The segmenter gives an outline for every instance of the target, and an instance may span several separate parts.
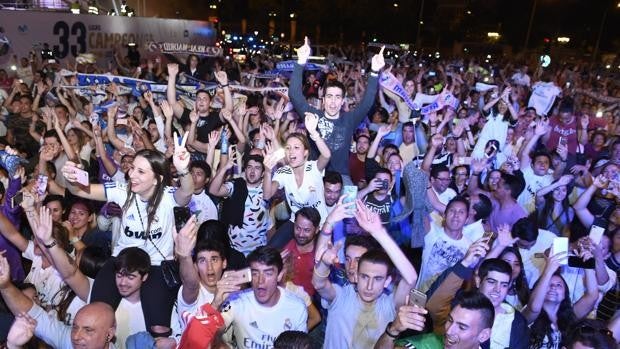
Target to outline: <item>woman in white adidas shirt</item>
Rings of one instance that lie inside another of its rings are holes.
[[[305,126],[311,139],[315,142],[320,154],[316,161],[308,161],[310,145],[306,136],[300,133],[289,134],[286,140],[285,151],[285,158],[286,165],[278,169],[271,179],[267,174],[263,179],[263,198],[268,201],[279,189],[284,189],[287,202],[292,211],[290,220],[281,226],[267,244],[280,250],[293,236],[293,224],[296,212],[303,207],[315,207],[321,215],[322,222],[327,217],[327,209],[325,203],[322,176],[323,171],[329,162],[331,156],[331,152],[317,130],[318,118],[317,114],[305,113]],[[270,173],[279,160],[275,152],[266,156],[264,162],[266,173]]]
[[[168,287],[164,281],[160,265],[162,260],[173,260],[173,240],[174,222],[173,207],[188,205],[194,189],[193,181],[188,169],[190,156],[185,147],[187,132],[178,145],[175,137],[175,147],[173,162],[181,183],[179,188],[171,188],[170,168],[166,158],[160,152],[146,149],[136,153],[133,165],[129,172],[129,181],[127,185],[119,183],[90,184],[87,192],[70,184],[69,189],[76,195],[87,199],[114,202],[123,208],[122,225],[122,232],[119,239],[113,247],[113,256],[117,256],[126,247],[138,247],[146,251],[149,255],[152,265],[144,289],[149,291],[140,293],[147,329],[159,333],[166,333],[170,327],[170,316],[176,295],[176,290]],[[91,301],[103,301],[115,308],[121,300],[120,294],[115,286],[114,259],[110,259],[97,276],[91,296]],[[68,161],[61,171],[69,183],[77,182],[78,169],[74,163]]]

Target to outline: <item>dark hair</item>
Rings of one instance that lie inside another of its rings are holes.
[[[274,342],[274,349],[312,349],[311,341],[310,337],[307,333],[300,331],[296,331],[291,330],[283,332],[278,336]]]
[[[513,238],[518,238],[525,241],[530,242],[536,241],[539,235],[537,226],[530,218],[526,217],[520,219],[514,223],[511,230],[511,234]]]
[[[488,328],[492,328],[494,320],[495,312],[494,306],[488,298],[484,295],[478,291],[467,291],[469,292],[464,292],[456,298],[456,302],[454,307],[459,306],[464,309],[478,311],[480,315],[482,321],[481,326],[482,329]]]
[[[375,264],[384,264],[387,268],[387,275],[392,274],[393,264],[390,258],[384,250],[375,248],[376,249],[371,249],[365,252],[360,258],[358,264],[358,271],[363,262],[367,262]]]
[[[450,171],[448,167],[444,165],[440,164],[436,165],[431,166],[430,173],[430,177],[434,178],[438,178],[439,173],[446,172],[450,173]]]
[[[316,208],[307,206],[300,209],[295,213],[295,219],[296,219],[300,216],[301,216],[307,219],[312,222],[312,223],[315,228],[319,228],[320,223],[321,219],[321,215],[320,214]]]
[[[207,251],[211,251],[219,253],[220,257],[225,261],[228,257],[226,246],[220,241],[212,239],[201,239],[203,240],[197,241],[192,258],[195,263],[197,261],[197,257],[200,252]]]
[[[58,245],[67,252],[69,253],[73,251],[73,247],[69,241],[69,234],[66,228],[60,223],[54,222],[52,228],[52,234],[53,238],[57,241]]]
[[[42,205],[45,206],[49,203],[52,202],[56,201],[60,202],[60,203],[64,210],[65,203],[64,202],[64,197],[59,195],[47,195],[45,199],[43,201]]]
[[[571,206],[569,200],[570,193],[572,189],[571,184],[567,185],[567,193],[565,197],[561,202],[562,211],[555,220],[553,214],[555,203],[554,197],[553,197],[555,189],[549,192],[543,196],[544,200],[544,205],[538,210],[538,204],[535,211],[531,214],[533,219],[536,221],[538,228],[548,230],[552,225],[558,224],[558,230],[566,224],[570,224],[570,219],[569,214],[571,210]],[[563,214],[564,216],[564,223],[560,219]],[[551,218],[551,223],[548,223],[549,218]],[[556,183],[560,180],[557,180],[552,183]]]
[[[487,276],[489,272],[493,271],[508,275],[511,280],[512,278],[512,267],[505,261],[498,258],[491,258],[483,261],[480,266],[478,270],[478,275],[482,280]]]
[[[343,98],[344,98],[346,93],[346,89],[345,85],[341,82],[337,80],[327,80],[325,85],[323,98],[327,92],[327,89],[331,87],[335,87],[340,89],[342,92]]]
[[[145,233],[147,237],[150,233],[150,228],[153,221],[154,221],[156,212],[165,192],[165,187],[171,183],[170,167],[164,155],[158,151],[147,149],[139,150],[135,155],[134,160],[139,156],[145,158],[151,166],[156,182],[155,188],[152,196],[148,200],[146,209],[147,213],[147,220]],[[131,191],[131,186],[127,185],[127,198],[122,208],[126,213],[131,205],[137,205],[137,201],[136,194]]]
[[[528,283],[526,278],[524,265],[522,257],[518,248],[512,246],[508,246],[501,252],[498,258],[502,258],[505,254],[509,253],[513,253],[517,258],[520,264],[520,273],[516,278],[512,280],[512,288],[515,292],[521,304],[524,305],[528,303],[530,295],[530,291]]]
[[[617,346],[613,334],[607,327],[603,321],[591,319],[584,319],[579,321],[572,326],[573,330],[569,332],[569,338],[565,341],[567,349],[574,349],[574,345],[578,342],[585,346],[586,346],[598,349],[615,349]]]
[[[377,249],[381,247],[378,244],[375,239],[370,239],[366,236],[358,235],[348,235],[345,239],[344,249],[345,253],[349,246],[357,246],[365,248],[368,250]]]
[[[148,274],[151,266],[151,261],[149,255],[145,251],[138,247],[128,247],[123,249],[114,260],[114,272],[117,273],[129,274],[137,271],[142,276]]]
[[[569,331],[576,320],[576,316],[573,311],[568,285],[560,273],[557,272],[552,275],[559,277],[564,285],[564,298],[560,303],[556,315],[558,329],[561,333],[562,342],[565,342],[568,336]],[[530,326],[530,339],[529,343],[531,348],[541,348],[545,338],[552,338],[553,331],[551,325],[552,323],[544,307],[543,307],[538,316]],[[540,279],[534,284],[534,290],[540,280]]]
[[[512,175],[507,173],[503,173],[502,172],[501,177],[504,181],[504,185],[503,183],[504,188],[507,188],[510,192],[511,197],[516,200],[519,196],[521,193],[522,189],[520,180],[514,175]]]
[[[402,125],[402,127],[403,131],[405,127],[410,127],[414,128],[415,131],[415,126],[413,122],[412,121],[408,121],[406,122]]]
[[[106,249],[99,246],[88,246],[82,250],[79,264],[79,268],[82,273],[91,279],[95,279],[97,274],[108,260],[110,257],[110,252]]]
[[[456,196],[450,200],[446,206],[445,212],[447,212],[450,208],[452,206],[457,203],[462,203],[466,206],[466,210],[469,211],[470,205],[469,201],[466,197],[459,195]]]
[[[474,216],[474,220],[488,219],[492,211],[492,203],[490,199],[487,195],[483,194],[478,194],[479,201],[473,205],[474,212],[476,212]]]
[[[221,243],[225,246],[230,246],[228,231],[228,228],[226,224],[220,221],[216,220],[207,220],[200,225],[197,232],[197,242],[204,240],[213,240],[217,241]]]
[[[283,271],[283,261],[279,251],[273,247],[267,246],[261,246],[256,249],[247,256],[247,260],[248,266],[255,262],[261,263],[270,266],[275,266],[278,272]]]
[[[195,168],[201,169],[204,171],[206,178],[210,178],[212,174],[211,166],[204,161],[200,160],[195,160],[190,163],[189,167],[190,171]]]
[[[244,156],[243,163],[244,168],[246,168],[248,165],[250,161],[254,161],[260,164],[264,172],[264,167],[263,160],[264,162],[264,157],[259,155],[246,155],[248,156]]]
[[[390,170],[386,168],[382,167],[380,167],[376,169],[375,176],[375,178],[377,174],[381,173],[389,175],[390,179],[392,179],[392,174]],[[394,155],[399,155],[397,154],[391,154]]]
[[[323,177],[323,181],[324,183],[335,184],[343,184],[343,180],[341,174],[337,172],[333,171],[325,171],[325,173]]]
[[[366,138],[370,144],[371,141],[370,136],[364,133],[363,133],[361,134],[360,134],[355,137],[355,141],[358,142],[360,138]]]
[[[57,104],[53,107],[55,108],[59,108],[63,110],[64,112],[68,114],[69,113],[69,109],[64,105],[60,103]]]
[[[534,162],[537,157],[542,157],[540,156],[546,157],[551,164],[552,158],[549,152],[544,149],[540,149],[542,150],[537,150],[532,153],[531,156],[532,162]]]
[[[43,138],[56,138],[58,142],[58,143],[62,143],[61,142],[60,138],[56,130],[51,129],[53,130],[48,130],[43,134]]]

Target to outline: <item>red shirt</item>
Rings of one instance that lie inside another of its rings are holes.
[[[312,297],[316,291],[312,284],[312,277],[314,265],[314,257],[315,253],[314,249],[308,253],[300,253],[297,248],[295,240],[293,238],[283,249],[289,251],[289,258],[291,262],[293,270],[292,271],[292,282],[296,285],[303,287],[306,292]]]
[[[575,116],[573,117],[573,121],[568,124],[563,124],[559,119],[559,117],[551,117],[549,125],[551,128],[550,136],[546,144],[547,149],[551,151],[556,149],[559,143],[560,135],[566,138],[568,142],[568,154],[576,154],[577,150],[578,136],[577,131],[580,127],[577,122],[577,117]]]
[[[358,185],[359,181],[365,180],[365,161],[360,161],[355,153],[350,153],[349,160],[349,168],[351,179],[354,185]]]

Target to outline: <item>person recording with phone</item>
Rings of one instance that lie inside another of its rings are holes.
[[[383,168],[379,168],[374,177],[364,189],[359,190],[357,197],[359,199],[371,210],[380,215],[382,224],[387,228],[390,223],[390,210],[394,200],[392,196],[391,189],[393,185],[391,172],[387,169]]]

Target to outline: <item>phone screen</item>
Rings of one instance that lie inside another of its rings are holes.
[[[178,232],[182,229],[190,218],[191,217],[191,213],[188,207],[175,207],[174,206],[173,211],[175,222],[175,226]]]

